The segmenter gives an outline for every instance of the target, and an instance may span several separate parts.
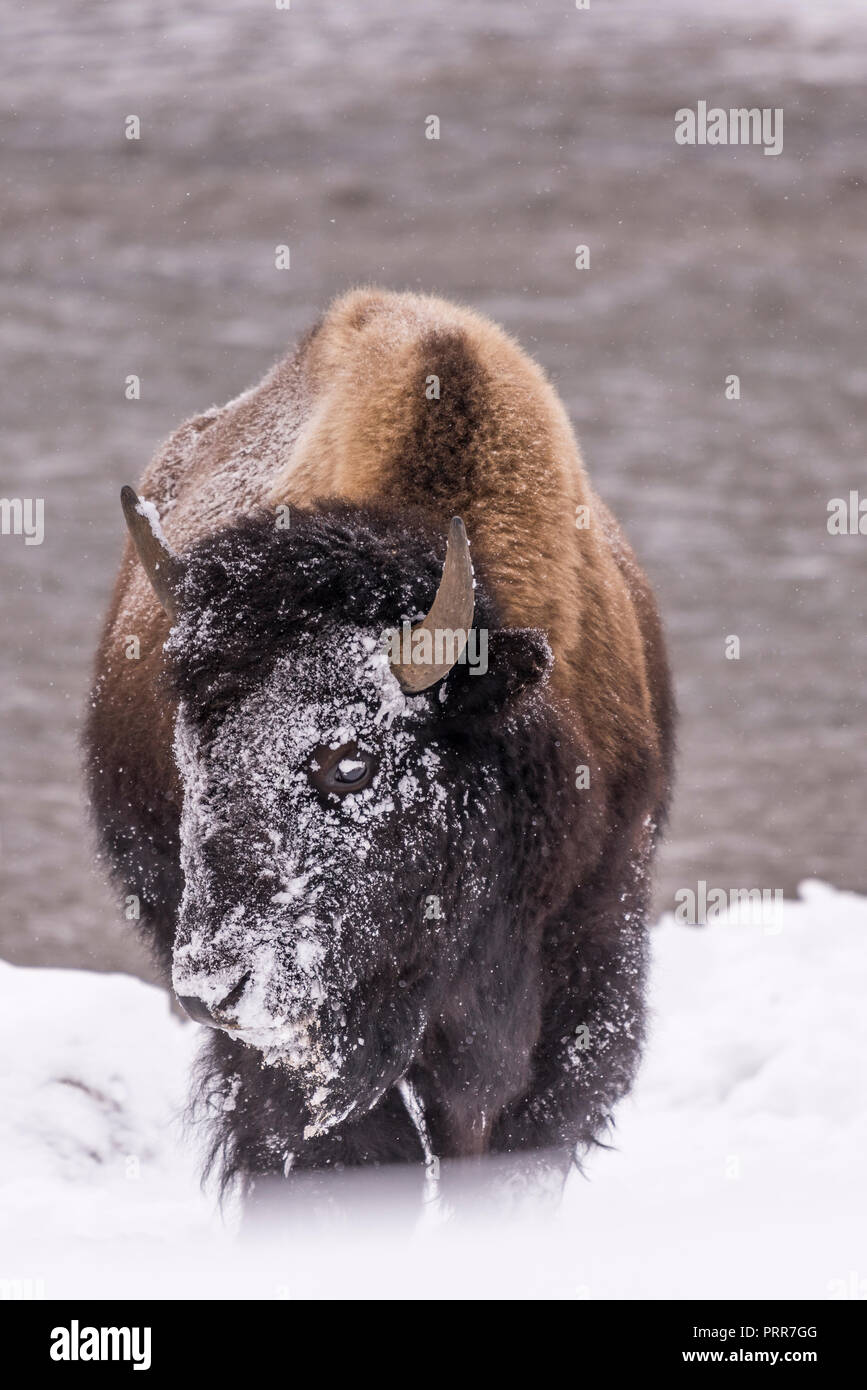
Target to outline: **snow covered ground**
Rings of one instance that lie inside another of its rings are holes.
[[[399,1235],[380,1214],[347,1233],[251,1248],[237,1244],[237,1211],[217,1212],[215,1196],[199,1190],[196,1152],[180,1121],[199,1030],[171,1015],[164,993],[129,977],[0,965],[0,1291],[11,1296],[302,1297],[867,1297],[864,1178],[867,1129],[865,966],[867,899],[807,881],[798,901],[786,902],[780,927],[745,926],[722,920],[698,930],[664,919],[654,934],[653,1034],[638,1087],[619,1112],[615,1151],[596,1153],[585,1178],[575,1175],[555,1216],[528,1215],[468,1229],[425,1218],[411,1235]]]

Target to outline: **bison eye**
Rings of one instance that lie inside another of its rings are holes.
[[[343,783],[354,784],[359,782],[366,776],[368,769],[365,762],[354,759],[344,759],[337,765],[336,774],[337,780]]]
[[[315,749],[308,767],[308,775],[313,786],[325,797],[331,795],[342,797],[365,788],[371,781],[376,769],[376,760],[372,754],[357,751],[357,744],[353,741],[335,748],[321,745]]]

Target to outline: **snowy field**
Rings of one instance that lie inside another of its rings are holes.
[[[165,994],[131,977],[0,965],[0,1045],[5,1062],[0,1088],[0,1292],[14,1296],[281,1298],[325,1297],[824,1298],[867,1296],[863,1170],[867,1136],[865,939],[867,900],[809,880],[771,928],[719,921],[701,930],[664,919],[654,934],[653,1031],[639,1086],[619,1112],[615,1150],[595,1154],[584,1178],[575,1174],[556,1215],[527,1214],[471,1228],[443,1221],[428,1207],[413,1232],[398,1234],[381,1207],[362,1212],[351,1230],[252,1249],[239,1242],[232,1203],[219,1215],[215,1195],[199,1190],[196,1151],[180,1120],[200,1029],[171,1015]]]

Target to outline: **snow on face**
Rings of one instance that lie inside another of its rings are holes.
[[[232,707],[214,736],[205,740],[186,706],[180,705],[174,748],[184,787],[180,850],[185,883],[174,955],[173,983],[177,994],[197,997],[214,1011],[231,994],[232,1035],[261,1052],[264,1063],[291,1068],[320,1129],[338,1122],[354,1102],[340,1079],[354,1055],[371,1046],[377,1019],[366,1014],[364,1000],[391,999],[405,984],[398,979],[401,961],[422,927],[417,905],[434,880],[447,820],[449,798],[437,749],[417,736],[428,715],[426,697],[405,698],[392,674],[380,640],[374,633],[334,626],[302,637],[255,690]],[[366,755],[378,760],[372,781],[356,794],[323,797],[310,782],[309,770],[315,749],[340,747],[354,742],[356,754],[341,760],[341,771],[351,779],[356,761]],[[405,1051],[418,1041],[425,1018],[406,1019],[397,1048]],[[388,1059],[393,1069],[407,1066],[412,1052]],[[405,1012],[411,991],[399,996]]]

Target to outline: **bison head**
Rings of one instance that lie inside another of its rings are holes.
[[[540,805],[520,780],[528,749],[521,733],[544,725],[548,707],[540,692],[551,658],[541,633],[493,630],[486,673],[441,659],[403,661],[384,643],[384,633],[408,619],[418,630],[469,629],[473,618],[473,581],[463,527],[453,522],[444,566],[438,537],[420,522],[340,505],[292,514],[287,528],[266,515],[243,520],[175,557],[132,494],[126,507],[140,555],[174,623],[166,647],[171,692],[177,702],[175,750],[183,797],[180,831],[184,887],[174,948],[173,985],[188,1013],[257,1051],[264,1066],[284,1070],[303,1099],[308,1137],[369,1109],[409,1068],[497,904],[509,904],[520,862],[539,834]],[[476,620],[493,623],[489,602],[479,593]]]

